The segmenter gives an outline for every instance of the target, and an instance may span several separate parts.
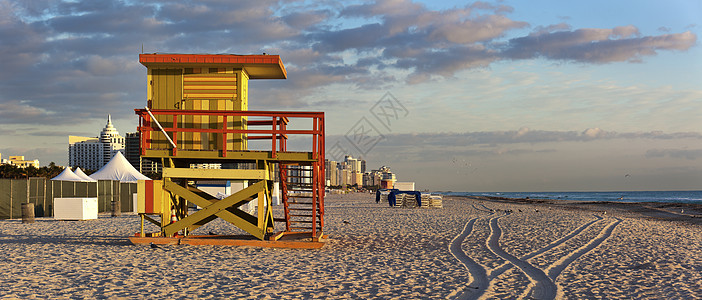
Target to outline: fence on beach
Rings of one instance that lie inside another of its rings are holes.
[[[102,180],[94,182],[53,181],[42,177],[23,179],[0,179],[0,219],[22,218],[21,203],[33,203],[35,208],[35,216],[40,217],[53,217],[53,208],[54,198],[78,197],[83,198],[98,198],[98,212],[104,212],[111,211],[111,201],[120,201],[121,211],[126,212],[134,211],[132,198],[137,189],[137,183],[122,183],[118,181]]]

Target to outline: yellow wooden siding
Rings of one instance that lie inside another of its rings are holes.
[[[240,92],[235,99],[233,106],[233,110],[242,111],[248,110],[248,84],[249,76],[245,70],[238,70],[237,73],[239,75],[238,88]],[[231,136],[232,150],[247,150],[248,148],[247,135],[243,134],[233,134]],[[247,129],[247,117],[236,117],[233,121],[232,128],[238,128]],[[228,143],[228,150],[229,146],[229,140]]]
[[[236,74],[223,73],[225,74],[214,73],[216,74],[186,74],[183,78],[183,87],[184,99],[234,99],[237,93],[237,81]]]
[[[151,109],[177,109],[182,98],[182,69],[153,69],[151,72],[150,85],[151,83]],[[169,143],[161,132],[152,132],[152,149],[167,149],[171,147]],[[156,119],[161,123],[164,128],[172,127],[173,118],[169,116],[156,116]]]
[[[246,71],[229,68],[183,68],[181,69],[149,69],[148,76],[152,109],[212,110],[227,111],[243,111],[248,110],[248,102],[247,91],[249,78]],[[220,129],[224,127],[230,129],[237,129],[246,128],[247,117],[227,117],[227,124],[223,124],[225,118],[213,116],[178,116],[178,128]],[[223,134],[205,133],[180,133],[177,138],[178,148],[188,150],[222,150]],[[248,150],[247,138],[245,134],[228,134],[226,150]],[[170,149],[169,144],[161,132],[152,132],[152,149]],[[158,116],[157,120],[165,127],[172,127],[173,116]]]

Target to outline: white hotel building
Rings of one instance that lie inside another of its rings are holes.
[[[109,162],[112,157],[118,152],[124,152],[125,144],[125,138],[119,135],[119,133],[112,124],[111,120],[111,116],[108,115],[107,123],[98,137],[69,136],[69,166],[74,167],[78,167],[89,170],[97,170]]]

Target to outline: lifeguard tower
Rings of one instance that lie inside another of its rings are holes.
[[[130,239],[134,243],[179,244],[210,244],[316,248],[322,245],[324,218],[324,157],[325,141],[323,112],[275,111],[248,111],[248,81],[262,79],[287,79],[287,74],[279,55],[148,54],[140,54],[139,60],[147,69],[147,101],[145,109],[134,109],[139,118],[141,157],[162,162],[162,179],[138,182],[138,212],[141,218],[141,230]],[[195,229],[217,218],[221,218],[250,234],[250,238],[198,234]],[[220,180],[239,183],[242,189],[221,200],[197,188],[197,181]],[[283,206],[283,217],[274,217],[272,203],[272,191],[277,177]],[[303,151],[287,151],[288,138],[293,135],[301,136],[310,142],[308,149]],[[154,223],[161,229],[157,232],[145,232],[144,221]],[[254,201],[257,208],[252,212],[241,208]],[[268,145],[261,149],[249,150],[249,141],[258,145]],[[285,227],[276,231],[275,223]]]

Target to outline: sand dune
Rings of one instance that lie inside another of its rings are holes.
[[[353,194],[327,196],[325,231],[331,238],[321,250],[304,250],[214,246],[165,246],[161,249],[131,245],[126,238],[138,230],[138,216],[130,215],[114,218],[102,214],[98,220],[73,222],[39,219],[35,224],[23,224],[18,220],[0,221],[0,283],[0,298],[125,298],[236,298],[267,299],[290,298],[470,299],[485,298],[522,298],[695,299],[702,287],[702,224],[678,219],[663,219],[618,205],[604,207],[595,205],[566,206],[549,203],[536,204],[452,198],[444,198],[444,209],[403,209],[375,203],[372,195]],[[197,233],[236,234],[242,232],[224,221],[218,220],[198,229]]]

